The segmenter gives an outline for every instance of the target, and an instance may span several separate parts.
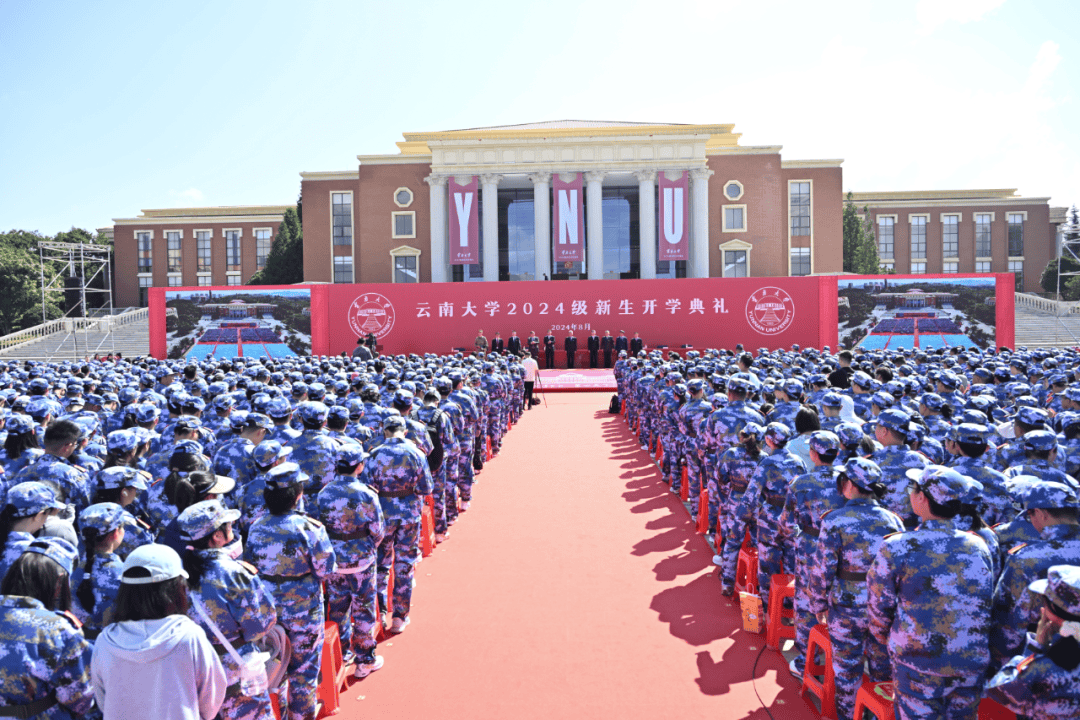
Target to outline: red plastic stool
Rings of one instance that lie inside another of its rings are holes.
[[[752,594],[757,594],[758,566],[758,556],[756,548],[752,548],[744,541],[739,553],[735,583],[735,593],[744,592]]]
[[[708,506],[709,504],[708,491],[703,489],[699,497],[699,507],[697,521],[696,532],[705,535],[709,529],[708,520]]]
[[[820,703],[822,716],[831,720],[837,720],[835,700],[835,679],[830,636],[826,625],[818,624],[810,630],[806,654],[806,661],[800,693],[804,699],[810,693],[817,697]],[[819,664],[815,661],[818,649],[824,652],[824,662]]]
[[[683,502],[688,502],[689,498],[689,492],[688,471],[686,467],[684,466],[681,471],[681,482],[680,497]]]
[[[864,675],[863,684],[857,692],[853,718],[862,718],[865,710],[878,720],[895,720],[893,699],[894,695],[894,682],[871,683]]]
[[[978,708],[978,720],[1015,720],[1017,715],[1006,707],[995,701],[985,697],[981,702]]]
[[[436,545],[434,518],[434,501],[432,495],[425,496],[421,514],[421,547],[422,557],[429,557],[433,552]]]
[[[271,707],[275,720],[281,720],[281,711],[283,698],[287,700],[289,690],[288,679],[286,676],[277,688],[271,689],[268,691]]]
[[[662,443],[658,438],[656,441],[656,463],[658,466],[662,466],[663,456],[664,458],[664,451]]]
[[[347,674],[344,664],[338,626],[333,622],[325,622],[325,633],[320,672],[320,681],[317,691],[317,700],[321,705],[320,717],[335,714],[340,711],[340,690],[344,688]]]
[[[716,524],[714,537],[716,550],[719,553],[722,547],[723,542],[722,533],[722,517],[718,512],[717,524]]]
[[[766,634],[766,644],[773,649],[778,649],[781,639],[795,639],[794,614],[795,576],[787,574],[773,574],[771,578],[769,598],[769,618]],[[792,599],[792,605],[790,609],[785,608],[783,600],[788,598]],[[786,619],[790,619],[793,623],[789,625],[782,622]]]
[[[620,413],[625,416],[626,414],[626,401],[622,399],[621,404]]]
[[[485,462],[489,461],[493,458],[491,447],[491,441],[490,437],[486,437],[485,456]]]

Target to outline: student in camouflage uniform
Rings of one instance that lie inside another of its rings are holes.
[[[888,650],[895,687],[895,705],[898,717],[904,720],[945,717],[975,719],[982,681],[990,661],[988,640],[992,599],[992,560],[986,544],[976,536],[954,529],[951,519],[959,513],[960,504],[977,483],[949,468],[933,466],[909,470],[912,479],[911,506],[922,523],[913,531],[885,537],[868,574],[870,631],[877,643]],[[872,680],[888,680],[879,676]]]
[[[245,418],[240,433],[231,441],[221,445],[214,457],[213,468],[215,474],[233,477],[236,481],[238,487],[242,488],[256,475],[256,469],[251,460],[251,453],[254,447],[260,443],[274,427],[269,417],[259,413],[249,413]]]
[[[334,475],[334,468],[340,444],[328,436],[325,428],[329,409],[324,403],[316,401],[307,401],[299,405],[297,412],[303,426],[303,433],[292,443],[293,451],[291,461],[300,466],[301,470],[310,480],[304,492],[313,498]]]
[[[882,504],[902,518],[907,528],[913,528],[917,523],[917,519],[911,507],[908,491],[910,481],[906,473],[912,469],[922,469],[929,464],[924,456],[907,448],[910,417],[903,410],[889,409],[878,414],[875,430],[875,438],[883,447],[870,457],[881,469],[883,482],[888,490],[882,500]]]
[[[761,448],[764,438],[765,427],[755,422],[748,422],[738,433],[739,443],[725,451],[721,457],[716,475],[719,495],[722,509],[721,521],[723,548],[713,559],[713,563],[721,567],[722,594],[733,595],[736,576],[738,556],[746,535],[749,531],[751,546],[756,547],[757,530],[756,515],[753,506],[742,502],[750,482],[758,466],[767,455]]]
[[[954,458],[949,466],[961,473],[979,482],[983,487],[979,508],[981,516],[988,524],[993,525],[1010,520],[1015,514],[1011,500],[1005,485],[1005,476],[991,466],[987,459],[988,439],[991,430],[983,425],[968,423],[958,423],[950,428],[949,435],[945,442],[945,450]]]
[[[115,503],[108,502],[91,505],[81,513],[79,517],[86,560],[84,566],[75,570],[72,577],[72,585],[83,611],[84,622],[83,631],[89,639],[94,639],[110,620],[119,588],[123,562],[117,551],[124,539],[128,515],[121,506]]]
[[[456,517],[457,511],[455,490],[448,480],[450,466],[457,463],[457,457],[448,457],[448,448],[456,448],[456,438],[450,415],[442,411],[438,406],[442,396],[437,388],[439,383],[437,378],[434,386],[424,393],[424,406],[417,411],[417,418],[430,428],[435,428],[438,433],[442,452],[441,457],[436,450],[426,456],[433,476],[433,511],[435,531],[439,542],[445,541],[448,531],[448,518]],[[471,455],[471,443],[467,450]]]
[[[703,436],[705,422],[713,410],[713,405],[704,397],[705,385],[704,380],[695,377],[686,384],[691,398],[680,407],[677,415],[678,429],[683,441],[684,458],[687,465],[691,497],[696,487],[699,495],[703,485],[708,492],[708,520],[710,529],[716,528],[719,514],[719,496],[713,473],[706,471],[706,448]]]
[[[877,498],[885,492],[879,466],[864,458],[853,458],[844,465],[836,480],[836,486],[844,500],[843,506],[826,512],[821,519],[820,534],[809,565],[807,595],[809,611],[817,621],[827,625],[832,649],[836,691],[836,707],[839,720],[852,720],[856,695],[863,676],[864,660],[869,654],[872,677],[889,676],[888,658],[879,646],[867,644],[867,571],[875,557],[883,537],[904,530],[900,518],[879,504]]]
[[[491,440],[492,454],[497,454],[501,448],[502,436],[506,426],[502,424],[502,417],[507,400],[505,388],[499,377],[494,372],[494,363],[487,362],[483,364],[482,386],[489,398],[486,434]]]
[[[47,518],[52,514],[65,509],[66,505],[57,499],[54,488],[43,483],[30,481],[14,485],[7,494],[6,503],[0,514],[0,547],[3,551],[0,555],[0,581],[23,553],[28,545],[34,541],[36,535],[45,525]]]
[[[291,720],[315,720],[316,695],[323,645],[325,624],[322,581],[336,571],[335,553],[325,529],[320,522],[295,512],[309,479],[295,463],[287,462],[272,468],[264,477],[267,486],[264,495],[270,514],[254,522],[250,529],[244,552],[245,559],[255,565],[263,581],[270,583],[280,623],[292,642],[292,654],[288,669],[290,684],[289,715]]]
[[[462,433],[457,439],[458,447],[456,485],[462,497],[471,501],[471,492],[474,481],[473,453],[479,434],[478,429],[482,412],[479,396],[466,386],[464,376],[459,372],[454,371],[449,374],[448,378],[451,382],[452,391],[446,398],[456,404],[461,410],[463,422]]]
[[[384,443],[376,448],[369,461],[370,487],[379,494],[385,522],[385,533],[378,549],[378,589],[381,608],[386,608],[388,575],[392,562],[395,576],[392,632],[402,632],[409,622],[414,566],[419,556],[420,513],[424,496],[432,492],[433,484],[426,457],[419,449],[405,439],[405,421],[400,415],[392,415],[383,420]]]
[[[383,666],[383,657],[375,655],[378,614],[376,587],[376,550],[384,534],[383,516],[378,496],[363,482],[365,462],[368,456],[359,445],[351,445],[343,448],[337,461],[335,477],[320,492],[315,502],[317,514],[333,544],[338,566],[337,572],[327,578],[328,608],[327,619],[338,624],[343,653],[356,661],[356,677],[362,678]]]
[[[66,513],[69,518],[73,518],[76,514],[90,505],[93,490],[88,474],[84,469],[73,464],[68,459],[78,444],[81,430],[75,423],[65,420],[56,420],[49,425],[44,434],[44,454],[31,464],[29,464],[7,481],[8,486],[30,481],[38,481],[53,487],[59,501],[64,502],[71,507]]]
[[[987,683],[985,695],[1020,715],[1043,719],[1066,720],[1080,716],[1080,644],[1076,641],[1080,635],[1080,566],[1063,564],[1049,567],[1046,579],[1036,580],[1029,585],[1028,591],[1043,596],[1036,632],[1027,634],[1024,652],[1015,656]]]
[[[231,559],[223,548],[233,542],[233,525],[240,515],[239,511],[228,509],[218,500],[209,500],[196,503],[185,509],[178,518],[181,535],[190,545],[182,557],[188,577],[189,592],[201,601],[207,614],[241,657],[257,650],[255,643],[264,637],[277,620],[276,604],[268,586],[261,581],[254,566]],[[220,715],[231,720],[272,720],[273,714],[268,693],[264,692],[254,697],[241,693],[240,671],[235,662],[197,612],[191,609],[187,615],[204,628],[225,669],[228,686]]]

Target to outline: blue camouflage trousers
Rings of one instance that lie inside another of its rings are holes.
[[[448,525],[448,505],[447,458],[444,458],[443,462],[439,469],[432,473],[433,483],[432,495],[434,504],[433,510],[435,533],[445,533]],[[453,495],[452,489],[448,494],[452,501]]]
[[[241,686],[237,676],[232,675],[231,670],[236,668],[235,663],[223,648],[215,643],[214,648],[218,653],[229,679],[237,678],[235,682],[227,687],[224,701],[219,711],[219,717],[240,720],[274,720],[269,693],[265,692],[256,697],[248,697],[239,690]],[[256,649],[253,643],[246,643],[235,647],[237,651],[242,656]]]
[[[501,442],[503,433],[505,428],[502,424],[502,414],[498,408],[489,411],[488,416],[488,434],[491,440],[493,454],[497,452],[501,449]]]
[[[831,605],[828,611],[828,631],[832,650],[838,720],[852,720],[857,692],[861,685],[864,672],[864,660],[872,643],[867,643],[868,633],[868,617],[866,607],[851,607]],[[871,679],[889,677],[888,659],[883,656],[877,659],[871,658]]]
[[[290,720],[315,720],[318,682],[325,634],[325,620],[321,603],[317,607],[311,615],[294,616],[284,614],[279,604],[279,621],[290,640],[292,652],[288,666],[289,694],[288,716]]]
[[[696,522],[701,492],[703,483],[704,471],[701,461],[698,457],[696,448],[688,445],[684,450],[683,460],[687,467],[687,471],[689,487],[689,500],[692,519]],[[710,527],[715,527],[715,520],[713,516]]]
[[[385,519],[385,535],[379,546],[377,556],[378,573],[377,578],[380,608],[387,608],[388,578],[392,562],[395,578],[393,593],[393,617],[403,619],[408,617],[411,604],[412,584],[415,565],[419,556],[420,516],[410,517],[387,515]]]
[[[338,624],[342,650],[344,654],[353,653],[361,663],[373,662],[376,646],[377,622],[378,614],[375,581],[377,567],[373,564],[356,573],[330,575],[326,581],[328,604],[327,619]]]
[[[674,490],[678,492],[681,490],[681,472],[679,464],[679,457],[676,451],[674,440],[672,435],[668,433],[664,433],[660,440],[664,450],[661,460],[660,467],[664,481]]]
[[[795,544],[795,572],[796,578],[794,623],[796,635],[795,639],[796,659],[797,666],[801,669],[805,657],[810,631],[818,622],[810,609],[810,602],[808,592],[810,584],[813,556],[816,549],[817,538],[805,533],[797,538]]]
[[[751,536],[751,545],[756,547],[756,520],[753,511],[744,511],[740,517],[738,510],[741,505],[743,492],[728,496],[724,502],[722,532],[723,539],[721,571],[722,587],[729,592],[734,586],[737,572],[738,556],[746,533],[749,529]]]
[[[933,719],[956,720],[976,720],[982,692],[982,676],[935,676],[920,672],[894,661],[892,665],[895,684],[895,711],[899,720],[928,720]]]

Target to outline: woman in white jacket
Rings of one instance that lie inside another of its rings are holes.
[[[215,717],[224,700],[226,679],[222,664],[202,629],[185,615],[188,605],[185,581],[187,577],[178,554],[167,546],[151,544],[135,549],[125,561],[115,611],[116,622],[106,627],[96,642],[91,663],[91,678],[98,705],[107,720],[118,720],[137,717],[158,720],[209,720]]]

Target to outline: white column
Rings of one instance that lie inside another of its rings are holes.
[[[655,229],[656,225],[655,189],[656,170],[644,170],[634,173],[639,182],[639,253],[640,277],[644,279],[654,279],[656,274],[657,252]]]
[[[499,280],[498,216],[498,208],[497,193],[500,176],[496,174],[485,174],[480,177],[482,188],[483,216],[483,236],[484,240],[483,257],[483,273],[485,282],[494,282]]]
[[[528,178],[533,182],[534,198],[534,254],[535,280],[541,280],[551,277],[551,260],[552,256],[550,218],[550,187],[551,173],[531,173]]]
[[[695,278],[709,278],[709,216],[708,193],[708,178],[715,172],[707,168],[698,168],[690,171],[691,183],[691,205],[692,219],[691,234],[689,276]]]
[[[602,181],[607,173],[603,171],[592,171],[585,174],[586,185],[587,238],[586,251],[588,279],[603,279],[604,256],[603,247]]]
[[[448,254],[447,239],[447,176],[431,175],[423,179],[430,185],[430,246],[431,282],[448,282],[448,271],[447,258]]]

